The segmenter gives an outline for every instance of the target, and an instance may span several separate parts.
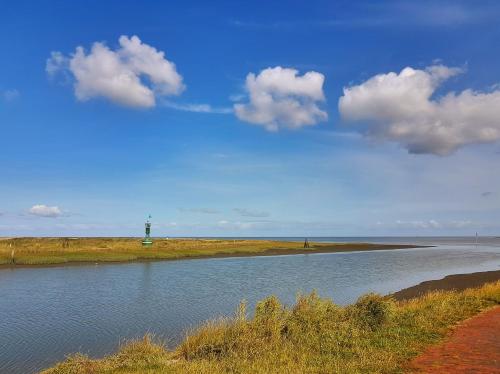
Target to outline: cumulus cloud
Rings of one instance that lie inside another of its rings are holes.
[[[32,206],[29,210],[29,213],[36,216],[53,218],[61,216],[63,213],[59,207],[55,206],[49,206],[41,204],[40,204]]]
[[[234,103],[235,114],[241,120],[263,126],[270,131],[276,131],[282,128],[295,129],[316,124],[327,119],[327,113],[318,108],[318,103],[325,100],[323,91],[324,75],[314,71],[307,72],[301,77],[296,69],[277,67],[264,69],[257,75],[251,73],[247,75],[245,86],[249,96],[249,103]]]
[[[392,72],[375,76],[359,85],[344,88],[344,94],[339,100],[339,111],[344,120],[366,124],[365,130],[367,135],[378,139],[398,142],[411,153],[427,153],[439,155],[448,155],[464,145],[493,142],[500,140],[500,88],[489,92],[479,92],[468,89],[459,93],[451,92],[434,100],[433,96],[440,85],[452,76],[463,73],[462,69],[436,65],[422,70],[407,67],[399,73]]]
[[[256,211],[243,208],[235,208],[232,210],[242,216],[247,217],[252,217],[261,218],[268,217],[271,215],[267,212],[261,211]]]
[[[151,46],[142,42],[137,36],[120,36],[119,41],[119,48],[112,50],[103,43],[95,41],[88,54],[81,45],[77,47],[75,53],[68,57],[57,51],[51,53],[51,57],[46,61],[46,71],[51,77],[59,72],[70,73],[75,79],[74,87],[75,95],[78,100],[85,101],[97,97],[104,97],[116,103],[127,106],[147,108],[155,106],[157,96],[179,95],[185,88],[182,82],[182,76],[177,72],[175,64],[165,58],[165,54]]]

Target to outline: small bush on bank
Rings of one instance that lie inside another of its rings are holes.
[[[386,323],[389,319],[394,306],[394,302],[386,297],[371,293],[369,293],[359,298],[356,303],[346,308],[349,316],[360,324],[361,326],[371,330],[376,330]]]

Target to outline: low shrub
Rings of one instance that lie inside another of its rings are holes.
[[[365,327],[371,330],[376,330],[386,323],[389,319],[394,306],[393,300],[374,293],[370,293],[360,297],[353,305],[346,309],[348,316],[361,324],[361,326]]]

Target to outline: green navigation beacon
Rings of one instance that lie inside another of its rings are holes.
[[[150,220],[152,218],[150,214],[145,224],[145,236],[142,242],[142,245],[145,247],[151,247],[153,244],[153,242],[150,236],[151,229],[151,225]]]

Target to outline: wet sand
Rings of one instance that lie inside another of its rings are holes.
[[[460,291],[469,288],[473,288],[481,286],[486,283],[498,281],[500,280],[500,270],[494,271],[480,272],[468,274],[461,274],[449,275],[442,279],[425,281],[415,286],[404,289],[394,293],[392,296],[397,300],[407,300],[421,296],[430,291],[443,290],[456,290]]]

